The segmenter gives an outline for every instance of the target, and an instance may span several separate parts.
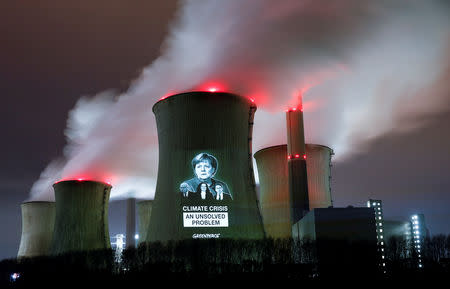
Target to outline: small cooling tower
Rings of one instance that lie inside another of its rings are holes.
[[[290,208],[289,188],[288,157],[287,145],[279,145],[262,149],[254,154],[256,160],[260,185],[260,206],[266,232],[268,236],[276,238],[284,238],[291,237]],[[315,208],[327,208],[332,205],[330,184],[331,174],[331,158],[333,151],[328,147],[322,145],[312,144],[306,144],[306,161],[308,185],[308,192],[309,206],[311,210]]]
[[[51,250],[53,254],[57,255],[77,251],[85,251],[111,248],[110,241],[108,223],[108,205],[111,186],[102,182],[70,180],[57,182],[53,185],[55,193],[56,211],[55,226]]]
[[[153,200],[143,200],[137,202],[138,224],[139,243],[144,242],[147,238],[147,233],[149,226],[151,216]]]
[[[307,159],[306,159],[308,179],[308,190],[310,209],[319,208],[327,208],[332,205],[331,190],[330,184],[331,182],[331,159],[333,154],[333,150],[327,146],[315,144],[306,144],[306,151]]]
[[[21,204],[22,222],[22,231],[20,244],[17,258],[26,257],[32,257],[49,255],[51,242],[52,241],[55,219],[55,202],[34,201],[29,202],[25,202]]]
[[[251,100],[234,94],[219,92],[190,92],[174,95],[159,101],[153,107],[157,125],[159,146],[159,162],[157,182],[147,241],[162,241],[198,238],[214,238],[259,239],[265,237],[259,209],[257,204],[252,159],[251,143],[254,114],[256,107]]]

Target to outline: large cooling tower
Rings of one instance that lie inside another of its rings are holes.
[[[254,154],[257,163],[258,173],[260,184],[260,206],[266,232],[267,235],[276,238],[285,238],[291,236],[290,209],[288,174],[288,158],[287,145],[279,145],[262,149]],[[306,144],[306,159],[308,186],[308,196],[310,209],[319,208],[326,208],[332,205],[330,184],[331,172],[331,158],[333,151],[328,147],[322,145],[312,144]]]
[[[159,162],[157,184],[147,239],[149,241],[161,241],[197,238],[234,238],[255,239],[264,238],[264,231],[256,197],[252,160],[251,140],[254,114],[256,107],[250,100],[234,94],[219,92],[189,92],[171,96],[156,103],[153,108],[157,123],[159,147]]]
[[[139,243],[144,242],[147,238],[147,233],[149,226],[152,209],[153,200],[144,200],[137,202],[138,224]]]
[[[25,202],[21,204],[22,220],[22,231],[20,244],[18,254],[18,258],[23,257],[28,257],[45,256],[50,254],[50,247],[53,235],[55,219],[55,202],[34,201],[29,202]]]
[[[102,182],[70,180],[57,182],[53,185],[55,193],[56,211],[55,226],[51,252],[56,255],[76,251],[83,251],[103,249],[108,249],[111,247],[110,242],[108,222],[108,206],[111,186]]]

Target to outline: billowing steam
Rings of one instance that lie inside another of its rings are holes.
[[[254,137],[254,152],[266,146],[285,143],[285,109],[295,104],[299,94],[304,96],[306,142],[328,145],[335,150],[337,160],[364,149],[364,144],[383,133],[417,127],[422,123],[411,121],[421,116],[436,113],[448,104],[449,88],[443,73],[449,73],[449,6],[443,1],[395,0],[384,1],[338,0],[327,1],[307,0],[247,0],[183,1],[164,45],[162,55],[146,68],[125,93],[103,92],[93,97],[82,97],[69,115],[66,133],[68,144],[64,151],[65,162],[51,163],[31,190],[33,199],[52,199],[50,184],[61,179],[89,178],[113,183],[111,198],[121,198],[131,195],[141,198],[153,198],[157,173],[158,155],[156,124],[151,108],[157,100],[170,94],[189,90],[214,88],[240,94],[255,99],[258,109],[255,116]],[[403,122],[404,116],[408,116],[408,122]]]

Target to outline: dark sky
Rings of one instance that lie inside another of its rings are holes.
[[[28,197],[31,187],[51,160],[60,156],[66,143],[64,133],[68,113],[82,95],[93,95],[107,89],[124,90],[160,52],[160,45],[167,32],[168,21],[172,18],[176,7],[176,1],[118,0],[95,0],[67,1],[46,0],[25,2],[17,1],[0,1],[0,75],[1,109],[0,118],[5,128],[2,137],[0,153],[3,165],[0,169],[0,231],[2,236],[0,243],[0,259],[15,257],[20,243],[21,225],[20,204]],[[125,211],[125,202],[118,201],[110,204],[111,235],[125,231],[125,221],[121,218]]]
[[[0,117],[4,129],[0,146],[2,165],[0,169],[0,228],[0,260],[16,256],[20,240],[21,228],[20,204],[29,196],[29,190],[50,161],[60,156],[66,143],[64,133],[68,113],[82,95],[93,95],[107,89],[126,90],[132,80],[159,55],[161,43],[167,33],[169,20],[173,17],[176,6],[175,1],[114,0],[64,1],[51,0],[22,2],[6,0],[0,3],[0,90],[2,103]],[[332,169],[332,193],[335,206],[364,206],[368,198],[383,199],[385,218],[405,220],[413,213],[424,213],[431,234],[450,234],[450,122],[450,104],[446,112],[438,115],[427,116],[427,125],[420,129],[400,134],[386,134],[367,144],[367,151],[334,165]],[[110,202],[110,234],[123,233],[125,229],[125,201]]]

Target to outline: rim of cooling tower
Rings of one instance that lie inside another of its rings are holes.
[[[194,95],[201,96],[199,95],[210,96],[222,96],[226,95],[237,98],[249,103],[252,106],[256,108],[256,105],[254,99],[240,95],[235,93],[223,91],[217,91],[213,92],[207,91],[202,91],[195,90],[191,91],[187,91],[179,93],[172,94],[159,99],[152,107],[152,111],[154,111],[156,106],[161,103],[169,100],[170,99],[181,97],[185,97],[189,95]]]
[[[256,156],[255,155],[260,153],[266,150],[274,149],[280,147],[287,146],[287,144],[280,144],[278,145],[274,145],[262,148],[257,151],[252,155]],[[325,145],[309,143],[305,143],[306,146],[309,146],[322,147],[330,150],[333,155],[334,155],[334,153],[333,149]]]
[[[77,184],[84,183],[91,183],[102,184],[107,187],[112,187],[112,185],[106,182],[101,181],[87,180],[80,180],[76,179],[72,180],[71,179],[69,180],[61,180],[54,183],[53,186],[54,187],[59,184],[68,184],[73,183]]]

